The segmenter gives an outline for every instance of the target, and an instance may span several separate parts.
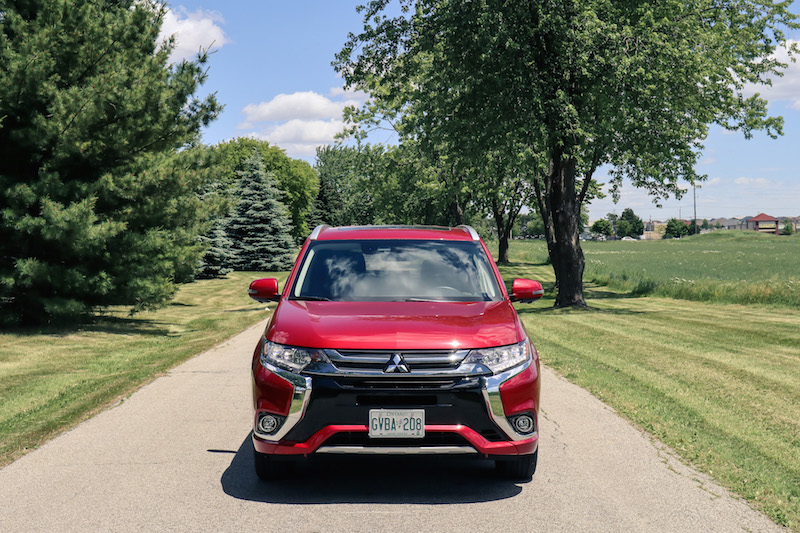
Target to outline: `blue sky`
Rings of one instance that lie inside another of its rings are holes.
[[[342,91],[342,79],[334,72],[331,62],[350,32],[359,31],[362,17],[354,11],[357,1],[339,0],[235,0],[223,3],[210,0],[172,1],[163,31],[176,35],[178,45],[172,57],[192,57],[199,48],[212,46],[207,82],[202,93],[215,92],[225,108],[219,119],[204,130],[203,139],[207,145],[245,135],[262,138],[286,150],[288,155],[313,162],[316,146],[327,144],[341,128],[341,110],[344,105],[363,102],[364,95]],[[770,100],[770,111],[785,118],[784,136],[775,141],[760,133],[746,141],[740,133],[729,133],[715,127],[705,143],[706,149],[697,169],[710,178],[697,189],[697,217],[702,218],[753,216],[761,212],[776,216],[800,216],[800,66],[800,62],[791,65],[786,75],[769,88],[758,89]],[[630,207],[643,219],[691,218],[693,209],[691,188],[682,200],[666,200],[661,208],[655,207],[644,192],[628,185],[623,187],[620,202],[614,205],[610,197],[594,201],[589,209],[592,220]],[[374,142],[388,142],[392,137],[374,138]],[[596,176],[602,183],[605,174],[601,170]],[[800,31],[790,36],[800,41]]]

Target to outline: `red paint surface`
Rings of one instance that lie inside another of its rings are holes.
[[[462,228],[456,228],[438,227],[434,228],[416,227],[380,227],[350,226],[348,227],[332,227],[324,228],[317,237],[319,241],[350,239],[358,240],[395,239],[416,240],[438,240],[469,241],[473,240],[468,231]]]
[[[266,333],[268,340],[282,344],[315,348],[407,350],[418,349],[463,349],[501,346],[520,342],[526,337],[519,327],[514,309],[509,301],[483,302],[330,302],[298,301],[284,299],[276,311]]]
[[[507,381],[500,386],[500,394],[506,416],[524,412],[532,412],[536,415],[539,399],[539,366],[537,357],[528,368],[516,376]]]
[[[253,391],[254,405],[256,412],[256,417],[259,411],[267,411],[271,413],[284,416],[288,415],[291,403],[293,392],[293,385],[282,378],[270,372],[258,363],[254,367]]]

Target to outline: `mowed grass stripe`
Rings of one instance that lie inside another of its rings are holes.
[[[749,401],[751,390],[742,395],[742,389],[747,387],[747,382],[738,381],[732,386],[726,369],[710,368],[702,363],[693,365],[679,352],[664,352],[675,356],[675,361],[651,357],[643,365],[631,362],[632,357],[614,350],[613,346],[608,348],[614,355],[591,352],[585,354],[598,365],[602,365],[616,372],[626,372],[632,381],[646,387],[663,398],[669,398],[683,410],[690,410],[696,414],[693,418],[705,426],[709,426],[746,445],[759,448],[763,455],[777,461],[783,456],[792,453],[792,448],[797,445],[796,439],[785,440],[786,435],[796,426],[793,421],[785,420],[778,422],[764,413],[764,407]],[[724,406],[708,402],[706,398],[713,395],[726,399],[729,403]],[[731,410],[739,416],[733,420],[728,420]],[[643,345],[639,354],[648,351],[649,345]],[[574,351],[573,347],[561,344],[561,349],[569,349]],[[775,434],[769,439],[764,439],[765,433]],[[777,402],[780,398],[774,397],[772,401]]]
[[[581,359],[582,372],[576,375],[573,371],[571,378],[620,411],[623,415],[637,423],[679,452],[683,457],[705,471],[710,472],[732,489],[754,502],[779,521],[796,527],[796,520],[786,515],[786,505],[795,505],[798,478],[797,447],[781,440],[793,430],[776,435],[768,428],[738,424],[726,425],[721,423],[739,410],[714,406],[714,391],[699,394],[706,400],[695,401],[698,390],[671,385],[663,378],[653,379],[653,373],[627,371],[624,362],[610,362],[607,357],[592,357],[598,353],[585,352],[564,346],[557,341],[543,350],[546,362],[549,350],[559,350],[560,354],[575,357],[566,364],[567,369],[575,369],[574,359]],[[733,420],[747,421],[747,414],[737,413]],[[559,370],[562,364],[555,364]]]
[[[716,313],[707,315],[704,319],[675,316],[676,309],[660,311],[661,315],[656,314],[641,321],[642,334],[650,336],[656,335],[666,340],[665,344],[668,350],[688,350],[687,358],[701,358],[712,364],[725,367],[728,373],[737,375],[743,382],[766,386],[761,388],[768,390],[783,389],[779,392],[797,397],[800,386],[800,357],[797,350],[800,345],[800,329],[796,328],[792,331],[773,333],[784,325],[770,324],[769,333],[765,333],[764,323],[743,323],[737,326],[720,326],[720,319]],[[742,311],[736,305],[726,310],[730,314],[738,314]],[[796,321],[800,324],[800,313],[796,313]],[[631,335],[641,335],[638,331]]]
[[[639,332],[630,333],[628,326],[618,316],[591,324],[581,320],[580,326],[585,330],[572,338],[577,342],[585,345],[586,339],[578,337],[588,329],[597,329],[604,344],[596,352],[588,351],[587,356],[595,360],[601,359],[619,371],[624,369],[642,382],[647,382],[669,394],[671,393],[687,407],[696,408],[698,396],[715,396],[726,400],[727,404],[720,412],[713,403],[702,403],[707,407],[709,423],[713,423],[731,409],[742,418],[730,428],[732,433],[747,435],[756,426],[760,432],[777,433],[779,440],[772,445],[779,446],[786,439],[789,447],[797,444],[796,432],[797,422],[786,415],[798,401],[798,388],[778,387],[758,380],[751,374],[729,361],[722,361],[697,346],[677,347],[666,341],[669,337],[650,334],[643,338]],[[643,329],[650,330],[645,320],[640,320]],[[636,348],[632,351],[627,347],[636,342]]]

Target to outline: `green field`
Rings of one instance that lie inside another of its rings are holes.
[[[768,305],[800,308],[800,236],[774,236],[742,231],[721,231],[677,240],[582,242],[586,263],[584,280],[640,295],[656,295],[697,301]],[[545,262],[548,255],[543,241],[516,241],[515,247],[520,257],[533,262]]]
[[[117,401],[164,371],[236,334],[267,316],[262,305],[247,297],[247,286],[258,274],[238,272],[229,275],[228,279],[200,281],[182,286],[176,299],[165,308],[128,318],[127,308],[115,310],[80,329],[46,330],[0,333],[0,467]]]

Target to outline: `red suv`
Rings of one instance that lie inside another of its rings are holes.
[[[543,295],[540,282],[515,278],[510,296],[485,245],[472,227],[373,226],[331,227],[318,226],[303,245],[281,295],[276,279],[259,279],[250,284],[249,295],[256,300],[279,302],[252,360],[255,469],[261,479],[272,479],[295,460],[311,454],[473,454],[494,459],[499,473],[515,479],[530,480],[536,468],[538,445],[539,367],[538,355],[514,309],[512,301],[530,302]]]

